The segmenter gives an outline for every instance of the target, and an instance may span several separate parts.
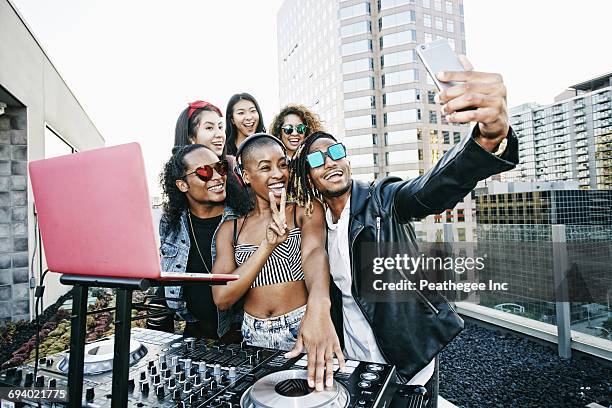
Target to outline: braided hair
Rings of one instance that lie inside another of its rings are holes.
[[[294,201],[299,205],[304,207],[306,215],[311,216],[313,209],[313,200],[316,199],[323,203],[323,197],[319,191],[313,185],[309,175],[310,168],[307,160],[307,156],[312,145],[317,140],[323,138],[332,139],[335,143],[337,140],[330,134],[320,131],[307,136],[295,152],[289,166],[290,171],[287,194],[289,199]]]

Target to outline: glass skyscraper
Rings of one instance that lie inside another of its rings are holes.
[[[444,38],[458,54],[466,54],[462,0],[386,0],[372,1],[286,0],[278,12],[278,56],[281,106],[290,103],[302,103],[319,114],[329,132],[343,141],[348,149],[355,179],[370,180],[392,175],[406,179],[416,177],[430,169],[448,149],[469,133],[468,125],[453,125],[446,123],[434,101],[436,88],[414,51],[417,44]],[[473,240],[472,205],[470,196],[442,215],[429,217],[416,227],[420,238],[429,241],[442,240],[442,222],[456,223],[456,240]]]

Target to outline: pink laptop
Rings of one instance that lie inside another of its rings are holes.
[[[121,145],[86,151],[65,156],[29,162],[29,171],[47,263],[49,270],[57,273],[114,277],[183,280],[229,281],[238,279],[238,275],[221,274],[164,272],[160,270],[160,260],[157,239],[152,217],[144,163],[140,146],[136,143]]]

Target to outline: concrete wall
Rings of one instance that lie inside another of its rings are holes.
[[[7,114],[18,112],[19,108],[24,108],[25,115],[21,114],[21,122],[15,122],[24,129],[11,129],[25,132],[25,139],[27,146],[27,161],[45,158],[45,126],[49,126],[67,142],[78,150],[86,150],[104,145],[104,139],[55,68],[13,5],[7,0],[0,0],[0,85],[11,97],[3,96],[0,92],[0,102],[8,103]],[[28,179],[27,186],[26,220],[28,229],[27,237],[28,267],[31,260],[34,244],[34,231],[33,198],[30,184]],[[44,302],[47,306],[68,289],[60,285],[56,274],[48,274],[47,279],[47,289],[45,295]],[[24,299],[23,289],[12,290],[12,300],[29,300],[31,316],[33,312],[33,294],[29,289],[29,299]],[[0,322],[7,318],[5,309],[0,304]],[[21,308],[9,317],[25,317]],[[13,273],[13,265],[9,268],[0,270],[0,274]],[[35,275],[38,276],[38,255],[34,262]],[[0,223],[7,220],[0,219]]]

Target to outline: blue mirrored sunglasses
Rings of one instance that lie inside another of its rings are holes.
[[[308,154],[306,158],[311,168],[321,167],[325,162],[325,156],[327,156],[331,159],[335,161],[346,157],[346,151],[345,146],[341,143],[337,143],[328,147],[327,152],[318,151]]]

